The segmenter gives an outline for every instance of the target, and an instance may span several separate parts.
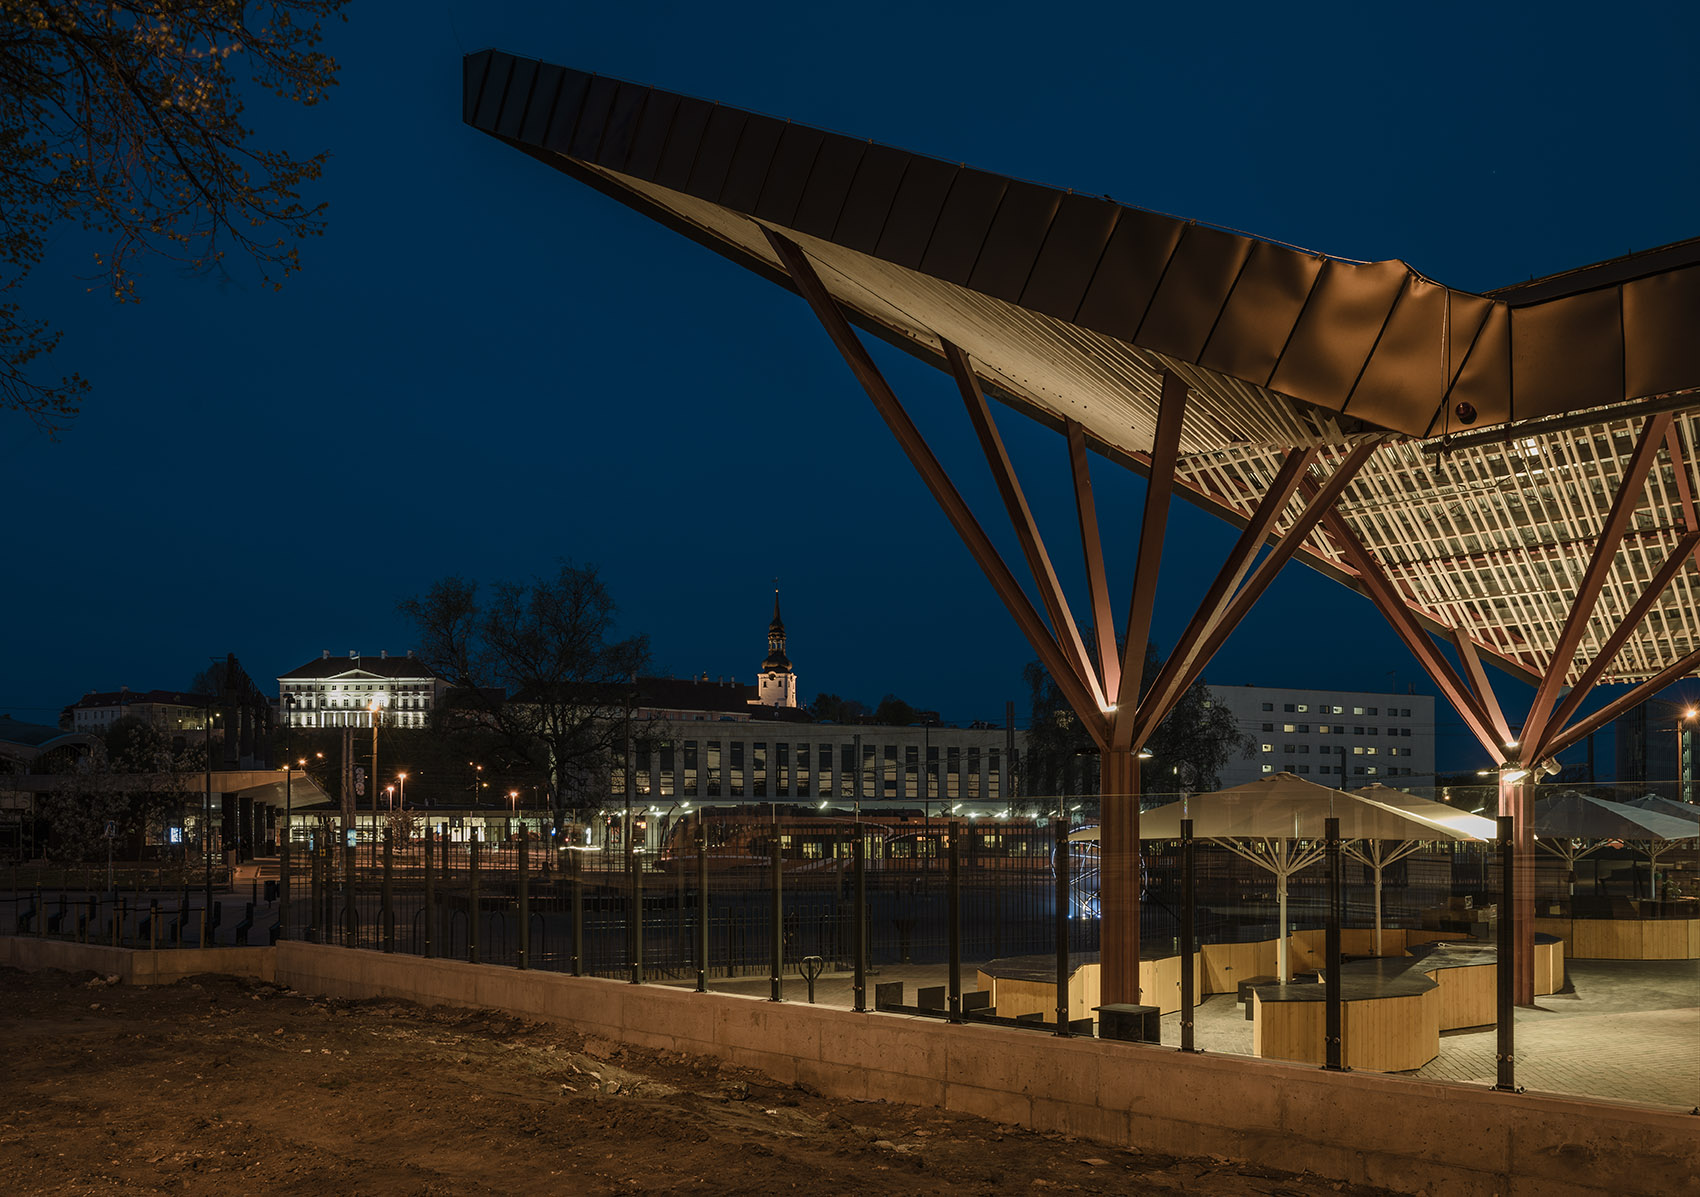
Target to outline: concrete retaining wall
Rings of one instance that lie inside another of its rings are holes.
[[[0,936],[0,964],[24,969],[51,968],[72,971],[92,970],[106,976],[115,975],[126,985],[167,985],[188,976],[204,973],[218,973],[269,981],[275,978],[275,949],[269,947],[141,950],[29,937]]]
[[[981,1026],[944,1027],[937,1021],[682,990],[284,941],[276,949],[276,980],[303,991],[350,998],[385,996],[438,1004],[501,1009],[639,1046],[713,1056],[839,1097],[938,1106],[1039,1129],[1065,1132],[1119,1145],[1194,1155],[1215,1154],[1418,1194],[1617,1194],[1700,1195],[1700,1118],[1603,1102],[1448,1085],[1374,1073],[1331,1073],[1305,1066]]]

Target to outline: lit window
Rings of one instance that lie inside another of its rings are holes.
[[[1361,706],[1353,706],[1352,713],[1360,716],[1365,714],[1365,708]]]
[[[1291,723],[1284,723],[1282,729],[1284,732],[1293,733],[1296,729],[1295,724]]]
[[[1309,708],[1307,704],[1297,704],[1297,711],[1303,713],[1308,712]]]
[[[1264,753],[1269,753],[1273,751],[1272,745],[1267,743],[1261,744],[1261,751]]]
[[[1364,754],[1365,750],[1362,746],[1353,746],[1353,755],[1360,755]]]
[[[1264,764],[1262,767],[1262,772],[1267,773],[1273,772],[1273,766],[1270,764]]]

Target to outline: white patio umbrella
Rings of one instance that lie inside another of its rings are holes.
[[[1412,821],[1409,838],[1404,840],[1372,839],[1354,841],[1343,848],[1345,853],[1372,870],[1374,882],[1375,951],[1381,955],[1383,922],[1382,911],[1383,876],[1385,868],[1419,850],[1423,844],[1441,839],[1482,840],[1493,838],[1497,830],[1493,820],[1457,809],[1445,803],[1419,797],[1377,782],[1352,791],[1354,796],[1394,809]]]
[[[1214,841],[1275,876],[1281,932],[1278,938],[1278,971],[1283,982],[1288,979],[1287,916],[1289,878],[1323,857],[1326,818],[1338,817],[1342,842],[1418,844],[1432,840],[1489,838],[1494,830],[1491,821],[1389,789],[1380,797],[1332,789],[1283,772],[1249,783],[1162,806],[1141,814],[1140,831],[1142,840],[1178,840],[1182,818],[1192,818],[1195,836]],[[1383,866],[1398,858],[1376,850],[1375,855],[1357,855],[1360,860],[1380,859]],[[1071,835],[1070,839],[1096,840],[1098,829],[1088,828]],[[1378,924],[1380,868],[1376,869]]]
[[[1535,802],[1534,830],[1540,847],[1564,860],[1573,874],[1577,861],[1604,846],[1605,841],[1616,840],[1630,845],[1648,857],[1651,888],[1657,894],[1657,868],[1660,858],[1674,848],[1675,842],[1700,837],[1700,821],[1691,821],[1662,810],[1668,801],[1651,796],[1660,806],[1647,806],[1645,798],[1632,803],[1618,803],[1571,790]]]

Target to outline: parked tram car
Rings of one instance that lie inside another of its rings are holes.
[[[895,872],[943,871],[948,865],[949,839],[954,825],[962,836],[959,863],[965,873],[994,870],[1050,873],[1052,845],[1050,832],[1031,818],[969,819],[929,816],[920,810],[866,812],[861,820],[866,838],[867,867],[870,871]],[[745,810],[710,811],[701,819],[679,820],[670,828],[661,850],[663,864],[673,867],[696,861],[698,828],[706,832],[708,865],[715,872],[769,869],[776,824],[771,817]],[[780,814],[777,821],[782,869],[792,874],[850,868],[854,859],[854,820],[844,816],[796,812]]]

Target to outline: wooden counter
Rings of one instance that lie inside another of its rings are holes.
[[[1341,971],[1343,1062],[1349,1068],[1401,1072],[1421,1067],[1438,1055],[1441,1031],[1495,1024],[1497,1013],[1497,954],[1493,945],[1479,940],[1418,944],[1407,957],[1357,960],[1344,966]],[[1257,1055],[1319,1064],[1324,1061],[1325,987],[1312,981],[1253,988],[1253,1052]],[[1548,934],[1536,936],[1536,993],[1550,993],[1563,984],[1563,943]]]
[[[1590,919],[1536,918],[1536,931],[1563,938],[1568,944],[1571,958],[1633,960],[1700,959],[1700,918]]]

